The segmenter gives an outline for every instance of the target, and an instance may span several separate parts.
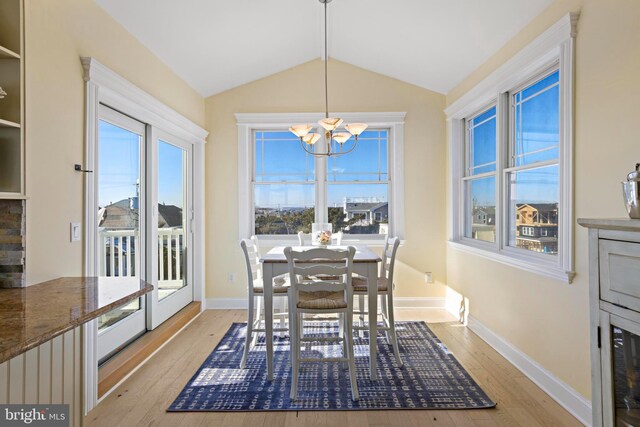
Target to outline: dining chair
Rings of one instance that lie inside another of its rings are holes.
[[[250,348],[254,346],[259,332],[265,332],[266,329],[260,327],[262,320],[263,320],[261,303],[264,296],[264,289],[260,259],[260,253],[257,238],[253,236],[249,239],[242,239],[240,245],[243,251],[246,263],[248,282],[248,317],[244,351],[240,364],[241,369],[245,368]],[[289,287],[287,276],[283,275],[273,279],[273,290],[274,302],[276,297],[281,299],[287,296],[287,292]],[[274,328],[274,332],[279,332],[288,331],[288,328],[284,327],[284,317],[288,314],[285,310],[281,310],[281,312],[274,315],[274,317],[280,317],[281,322],[280,328]],[[272,337],[266,337],[266,339],[272,339]]]
[[[397,251],[401,240],[395,236],[386,240],[381,263],[380,273],[377,282],[378,296],[381,300],[379,306],[382,310],[377,314],[382,317],[383,325],[377,329],[385,332],[386,338],[389,345],[393,347],[395,357],[399,366],[402,367],[403,363],[399,353],[394,317],[394,312],[393,295],[395,286],[393,281],[395,260]],[[369,330],[364,325],[364,319],[367,314],[364,307],[364,298],[367,294],[368,286],[367,278],[360,276],[354,276],[352,280],[353,286],[353,294],[359,298],[358,311],[354,313],[360,316],[361,324],[353,329],[360,331]]]
[[[298,382],[301,362],[342,362],[348,364],[352,397],[355,402],[359,399],[356,376],[352,334],[353,310],[353,288],[352,281],[353,259],[356,251],[354,247],[343,249],[314,248],[302,251],[295,251],[290,246],[283,250],[288,263],[291,284],[288,291],[292,378],[291,384],[290,399],[297,399]],[[337,337],[332,335],[319,337],[316,333],[311,337],[304,336],[304,314],[337,314],[339,319],[339,332]],[[342,356],[329,358],[301,357],[301,344],[312,342],[342,342]],[[322,279],[331,276],[340,278],[334,281]]]
[[[299,246],[305,246],[305,233],[301,231],[300,230],[297,234],[298,238]]]

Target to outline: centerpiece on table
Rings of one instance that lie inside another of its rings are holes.
[[[332,223],[312,223],[312,245],[317,246],[327,246],[331,244],[332,228]]]

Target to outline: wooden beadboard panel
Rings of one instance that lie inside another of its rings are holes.
[[[82,412],[82,363],[81,332],[80,328],[75,328],[41,345],[0,364],[0,404],[51,404],[62,403],[70,405],[70,426],[81,426],[83,421]]]

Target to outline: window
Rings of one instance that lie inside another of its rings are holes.
[[[487,218],[495,217],[496,199],[496,107],[492,106],[466,121],[466,161],[465,174],[463,178],[465,195],[465,237],[488,242],[496,242],[495,221],[487,221]]]
[[[307,233],[311,232],[311,225],[314,221],[315,215],[315,167],[314,158],[301,149],[297,138],[288,131],[274,130],[262,130],[254,132],[254,231],[255,235],[296,234],[301,231]]]
[[[564,18],[470,91],[446,109],[451,128],[452,213],[451,244],[456,248],[524,269],[568,282],[573,278],[572,218],[573,72],[573,49],[577,16],[569,14]]]
[[[321,114],[238,114],[239,196],[239,236],[262,235],[266,241],[290,241],[298,231],[310,232],[312,222],[331,222],[335,231],[342,231],[353,240],[381,241],[386,234],[402,236],[403,226],[402,204],[403,198],[403,125],[405,113],[340,113],[344,121],[369,123],[369,128],[360,135],[357,149],[340,157],[315,157],[304,152],[298,139],[287,130],[291,123],[313,123],[322,118]]]
[[[551,227],[558,227],[559,157],[559,69],[554,69],[550,73],[540,76],[530,83],[509,93],[511,120],[509,150],[509,166],[506,170],[506,179],[508,183],[509,205],[509,246],[546,254],[557,255],[558,251],[557,237],[536,240],[519,238],[516,230],[524,221],[517,216],[517,212],[523,209],[527,210],[527,224],[538,226],[544,224]],[[534,236],[532,227],[528,227],[529,233],[525,236]]]
[[[333,232],[340,231],[349,234],[387,234],[388,230],[389,213],[388,193],[389,189],[388,158],[388,139],[389,131],[385,129],[368,129],[360,135],[358,146],[355,151],[345,156],[329,158],[327,162],[327,178],[328,218],[333,227]]]

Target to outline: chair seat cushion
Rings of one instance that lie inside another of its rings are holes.
[[[354,276],[352,279],[352,284],[354,292],[368,292],[367,278],[359,276],[357,277]],[[386,292],[388,289],[388,279],[383,277],[377,279],[378,292]]]
[[[282,293],[287,293],[289,286],[289,281],[287,275],[282,275],[274,278],[273,281],[273,291],[275,294]],[[262,279],[254,280],[254,285],[253,289],[254,293],[260,293],[260,294],[264,293],[263,283]]]
[[[325,291],[309,292],[299,291],[299,300],[296,307],[303,309],[328,309],[326,310],[335,309],[340,309],[347,308],[347,303],[345,299],[344,292],[339,291],[337,292]]]

